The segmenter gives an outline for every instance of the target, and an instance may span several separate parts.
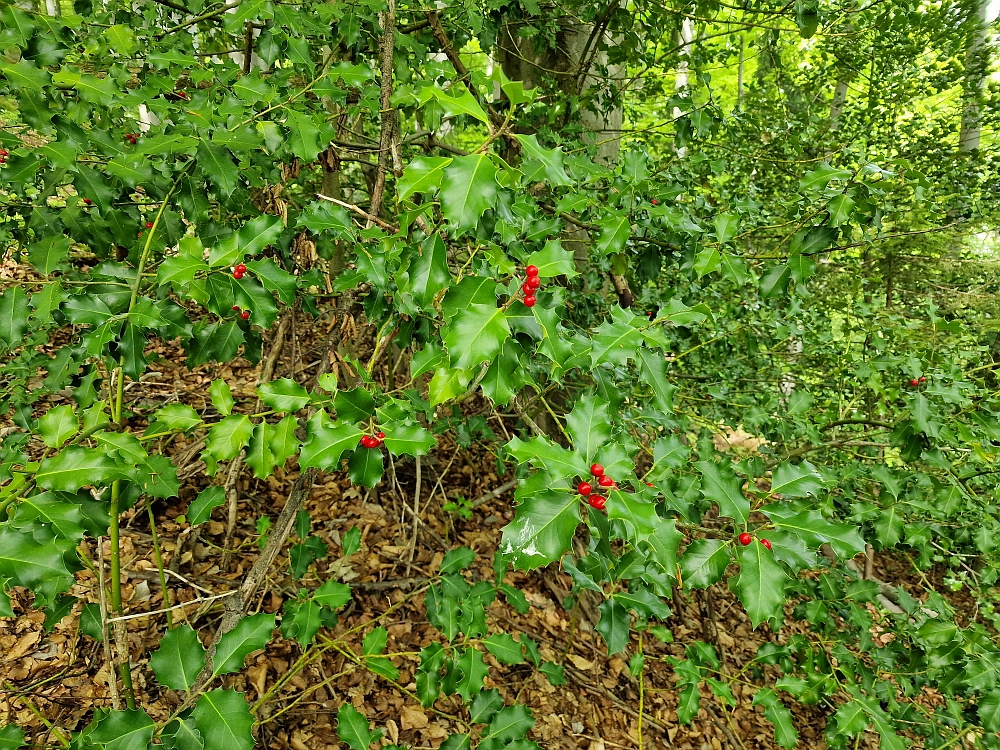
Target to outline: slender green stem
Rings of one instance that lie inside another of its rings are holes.
[[[110,507],[110,519],[109,532],[111,548],[111,593],[112,611],[116,617],[123,614],[121,582],[120,535],[119,519],[120,515],[120,502],[121,484],[119,479],[112,484]],[[130,709],[135,709],[135,698],[131,675],[129,653],[118,653],[119,663],[119,671],[127,704]]]
[[[145,498],[145,503],[150,523],[153,550],[159,576],[167,625],[168,630],[173,628],[172,617],[164,567],[159,542],[157,528],[150,498],[147,494]]]

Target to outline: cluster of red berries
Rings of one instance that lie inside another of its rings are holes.
[[[593,494],[596,488],[589,481],[581,481],[577,486],[577,490],[580,495],[585,498],[588,504],[592,507],[598,510],[604,510],[607,498],[601,495]],[[617,489],[617,485],[611,477],[605,474],[604,467],[600,464],[595,463],[590,468],[591,475],[596,478],[596,482],[599,487]]]
[[[239,263],[234,267],[232,275],[234,279],[239,280],[246,274],[247,268],[245,264]]]
[[[240,317],[244,320],[249,320],[251,314],[249,310],[242,310],[237,304],[232,306],[233,311],[240,312]]]
[[[129,142],[132,146],[137,144],[138,134],[134,133],[125,133],[125,140]]]
[[[530,265],[525,268],[526,280],[522,286],[522,290],[524,294],[523,303],[526,307],[532,308],[537,303],[536,292],[540,287],[541,283],[539,276],[539,269],[534,265]]]
[[[741,545],[746,546],[750,545],[753,540],[752,535],[746,532],[739,535],[738,539]],[[771,542],[765,538],[761,538],[759,541],[766,549],[771,550],[772,546]]]
[[[385,436],[384,432],[379,431],[373,436],[363,435],[360,440],[360,446],[367,448],[378,448],[382,446]]]
[[[9,152],[5,149],[0,148],[0,164],[6,163]]]
[[[910,386],[916,387],[926,382],[926,377],[921,376],[920,378],[914,378],[909,381]]]

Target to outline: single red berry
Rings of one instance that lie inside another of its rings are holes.
[[[152,229],[154,225],[152,222],[146,222],[145,227],[148,229]]]
[[[242,278],[244,274],[241,272],[237,271],[233,271],[232,275],[234,279],[238,279],[237,280]]]
[[[533,265],[526,266],[525,272],[528,277],[537,277],[539,274],[539,270],[537,266]]]
[[[590,466],[590,471],[593,476],[598,477],[602,476],[604,473],[604,468],[600,463],[595,463]]]
[[[647,487],[655,487],[655,485],[653,483],[647,482],[645,483]]]
[[[919,378],[919,382],[922,384],[926,382],[926,377],[923,377],[923,376]]]
[[[537,301],[535,295],[531,294],[524,297],[523,303],[526,307],[530,308],[534,307]]]
[[[596,495],[588,499],[588,503],[594,508],[598,510],[604,510],[606,503],[606,499],[604,496]]]
[[[241,318],[244,320],[249,320],[251,314],[249,310],[244,310],[241,314]]]
[[[529,293],[534,290],[536,290],[541,286],[541,282],[538,276],[532,276],[528,277],[524,285],[526,292]]]
[[[919,380],[917,379],[911,379],[910,381],[910,385],[914,387],[919,385]]]
[[[9,155],[9,152],[5,149],[0,149],[0,156],[4,156],[5,157]]]
[[[651,201],[651,204],[654,206],[658,205],[659,201],[655,198],[654,197]]]
[[[246,264],[240,263],[236,265],[234,270],[239,273],[244,274],[247,270]]]
[[[88,206],[93,204],[93,202],[91,199],[87,198],[83,198],[83,202]]]
[[[232,308],[233,311],[240,311],[240,307],[237,305],[233,305]]]
[[[749,533],[745,532],[740,534],[738,538],[741,545],[745,546],[749,545],[752,541],[752,537]]]
[[[384,432],[379,431],[376,435],[376,436],[379,440],[383,440],[386,436]]]
[[[381,447],[383,443],[383,441],[377,438],[372,438],[372,447],[375,448]]]
[[[602,487],[612,487],[615,483],[613,479],[605,474],[603,474],[597,478],[598,484]]]
[[[527,297],[533,294],[534,288],[526,281],[522,286],[522,290]],[[537,278],[536,276],[531,278]]]
[[[760,542],[763,546],[769,550],[773,549],[772,548],[772,545],[770,541],[765,538],[761,538]]]
[[[592,493],[593,489],[592,485],[588,482],[582,481],[578,484],[577,489],[579,494],[585,497],[590,495]]]

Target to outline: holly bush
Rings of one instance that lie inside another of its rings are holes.
[[[698,713],[701,685],[730,705],[733,683],[750,683],[781,747],[798,744],[788,703],[827,703],[827,744],[844,748],[871,729],[889,750],[916,738],[927,746],[1000,745],[996,584],[1000,561],[994,472],[1000,408],[994,373],[996,260],[970,238],[995,216],[996,161],[987,147],[955,155],[956,110],[930,100],[964,82],[963,48],[945,32],[958,9],[799,3],[738,10],[739,21],[720,20],[724,5],[641,8],[491,3],[441,8],[374,2],[66,2],[45,9],[6,3],[0,13],[2,239],[8,259],[0,302],[4,428],[0,465],[0,616],[14,615],[5,589],[25,586],[51,627],[76,604],[67,592],[105,536],[111,541],[106,607],[87,603],[80,626],[110,648],[118,675],[114,708],[97,708],[85,730],[59,735],[72,748],[252,748],[255,709],[220,680],[274,638],[325,643],[393,685],[398,677],[379,620],[366,624],[362,654],[327,634],[351,590],[333,578],[284,602],[280,615],[250,612],[253,594],[295,527],[289,559],[296,579],[324,552],[300,507],[319,472],[342,472],[363,488],[386,481],[386,460],[419,462],[445,434],[485,443],[515,487],[516,511],[494,559],[495,581],[466,579],[473,551],[454,548],[424,591],[427,617],[441,637],[421,652],[413,697],[426,707],[455,694],[468,706],[467,732],[446,739],[446,748],[530,748],[531,712],[484,687],[487,651],[502,664],[529,663],[556,685],[565,677],[527,634],[489,633],[484,611],[499,596],[521,612],[530,606],[506,572],[558,566],[573,579],[571,602],[599,600],[597,629],[612,654],[632,650],[631,673],[643,679],[642,637],[669,640],[670,601],[724,581],[760,629],[802,620],[807,630],[764,647],[740,674],[725,673],[712,644],[698,642],[670,662],[678,677],[680,722]],[[157,544],[152,500],[177,498],[182,482],[168,450],[177,435],[199,440],[209,485],[185,511],[194,526],[227,501],[227,475],[247,469],[263,480],[282,467],[299,474],[244,583],[225,600],[222,624],[207,648],[190,625],[168,626],[148,664],[156,683],[183,696],[173,716],[154,722],[133,682],[121,592],[120,517],[131,508],[147,510]],[[209,387],[210,409],[129,399],[128,387],[149,373],[156,342],[183,347],[186,371],[234,360],[264,361],[268,342],[294,314],[329,319],[332,335],[315,379],[262,378],[255,405],[236,398],[221,378]],[[922,599],[874,576],[862,556],[899,555],[920,572],[945,568],[940,588],[972,592],[979,609],[970,617],[929,581]],[[571,39],[569,17],[591,29],[573,82],[562,68],[519,79],[509,61],[529,42],[550,57]],[[817,115],[809,89],[853,77],[843,57],[869,67],[871,91],[833,116]],[[349,702],[338,712],[339,739],[360,750],[382,737]],[[673,69],[690,65],[692,80],[677,90],[649,72]],[[901,49],[940,60],[935,69],[903,69]],[[695,44],[670,39],[685,17],[703,24]],[[757,60],[754,80],[743,83],[747,36]],[[593,126],[618,109],[632,129]],[[22,747],[21,729],[0,728],[4,747]],[[982,127],[990,128],[989,87],[980,87]],[[967,304],[940,290],[981,289]],[[732,81],[740,48],[738,98],[718,82]],[[944,696],[932,706],[915,700],[927,688]],[[958,21],[975,38],[974,13]]]

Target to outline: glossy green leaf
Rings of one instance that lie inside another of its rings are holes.
[[[255,744],[252,732],[254,718],[242,693],[228,689],[216,689],[203,694],[199,699],[192,713],[197,729],[204,739],[205,748],[227,748],[227,750],[252,750]]]
[[[150,667],[162,685],[177,690],[188,690],[194,685],[205,662],[205,651],[194,629],[185,623],[167,631],[161,639],[159,647],[150,657]]]
[[[498,193],[497,168],[487,154],[476,154],[467,156],[456,157],[444,168],[440,192],[441,208],[445,217],[458,233],[463,233],[474,229],[485,211],[495,205]]]
[[[242,669],[247,654],[265,647],[275,626],[275,618],[274,614],[261,613],[243,617],[232,630],[224,634],[219,641],[213,660],[213,675],[224,674]]]
[[[98,721],[97,725],[89,735],[91,743],[99,743],[107,750],[146,750],[153,737],[155,724],[145,711],[139,709],[112,711]]]

